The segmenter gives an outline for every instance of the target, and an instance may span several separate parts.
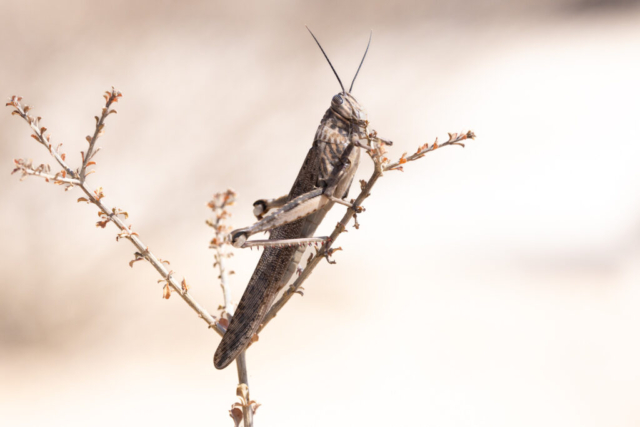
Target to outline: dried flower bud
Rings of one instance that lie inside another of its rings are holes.
[[[163,298],[165,299],[169,299],[171,295],[171,288],[168,283],[164,285],[163,290]]]

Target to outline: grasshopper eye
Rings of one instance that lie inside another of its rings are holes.
[[[332,102],[333,103],[337,105],[341,105],[343,103],[343,99],[342,96],[338,94],[333,97]]]

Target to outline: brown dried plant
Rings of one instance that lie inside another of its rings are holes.
[[[6,105],[13,108],[12,114],[19,116],[26,121],[33,131],[32,138],[45,147],[61,169],[53,174],[50,165],[42,164],[35,166],[31,160],[21,159],[14,160],[15,167],[12,173],[21,173],[21,180],[28,176],[38,176],[48,182],[65,187],[65,191],[78,187],[85,194],[77,201],[93,205],[98,209],[97,227],[104,228],[111,222],[118,230],[116,240],[126,239],[135,246],[134,259],[128,264],[132,267],[137,261],[148,261],[162,277],[157,281],[162,284],[162,298],[169,299],[172,293],[178,294],[197,315],[206,322],[208,326],[220,335],[224,334],[234,311],[230,289],[229,278],[234,272],[227,269],[226,262],[233,254],[229,238],[230,227],[226,222],[231,215],[227,208],[233,204],[237,196],[233,190],[215,194],[207,206],[213,210],[214,218],[205,221],[215,231],[209,247],[215,250],[214,267],[218,268],[224,303],[218,307],[220,311],[219,316],[210,315],[192,296],[185,278],[180,281],[174,277],[176,272],[166,269],[170,262],[158,258],[124,220],[128,219],[128,213],[118,208],[109,208],[103,201],[105,194],[103,188],[92,189],[87,183],[87,178],[93,171],[88,168],[96,165],[94,158],[100,149],[96,147],[96,142],[104,134],[106,118],[117,111],[111,106],[120,100],[122,94],[113,88],[104,95],[106,102],[99,116],[95,116],[96,124],[93,134],[86,137],[88,145],[87,151],[81,151],[81,165],[75,169],[66,164],[66,156],[61,150],[62,143],[54,147],[51,141],[51,135],[40,123],[42,118],[31,115],[32,107],[22,104],[22,98],[14,95]],[[302,286],[323,258],[331,264],[336,263],[330,257],[343,248],[333,246],[340,234],[347,231],[348,223],[354,218],[354,228],[359,229],[357,215],[365,211],[362,202],[370,196],[374,185],[387,171],[403,171],[404,164],[420,159],[428,153],[445,146],[458,145],[464,147],[463,140],[476,138],[472,131],[459,134],[450,134],[447,142],[421,145],[412,155],[403,154],[395,163],[388,160],[385,144],[380,144],[375,132],[367,133],[368,145],[363,147],[373,161],[374,171],[369,179],[360,181],[360,194],[349,202],[339,201],[348,208],[325,244],[315,248],[315,253],[310,255],[305,267],[298,269],[298,276],[271,307],[258,330],[259,334],[296,293],[303,295]],[[260,404],[250,399],[245,351],[236,360],[239,382],[236,392],[239,401],[233,404],[229,413],[237,427],[242,423],[246,427],[253,426],[253,417]],[[259,340],[257,333],[251,342]]]

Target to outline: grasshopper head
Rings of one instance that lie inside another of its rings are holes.
[[[357,124],[363,124],[367,119],[367,115],[366,111],[350,93],[341,93],[336,94],[332,99],[331,104],[331,109],[338,115],[345,120]]]
[[[336,71],[330,61],[324,50],[315,36],[307,26],[307,28],[328,62],[338,81],[343,91],[332,98],[331,106],[331,110],[341,118],[351,123],[363,126],[367,119],[367,115],[365,110],[351,94],[355,81],[365,59],[370,45],[372,33],[370,33],[368,44],[359,66],[353,79],[348,91],[346,91]]]

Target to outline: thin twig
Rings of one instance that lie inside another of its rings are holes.
[[[86,169],[93,157],[98,151],[93,152],[98,138],[104,133],[104,122],[108,115],[117,113],[116,109],[110,109],[111,105],[119,100],[122,95],[119,91],[117,91],[112,87],[112,91],[106,91],[104,96],[106,100],[105,108],[103,106],[101,117],[95,116],[96,122],[96,127],[93,136],[87,136],[86,138],[89,143],[89,147],[87,150],[86,154],[83,154],[83,162],[79,173],[81,181],[86,180]]]
[[[13,96],[7,105],[16,108],[12,113],[22,117],[34,131],[32,137],[48,149],[49,153],[53,156],[63,169],[63,173],[52,176],[45,176],[41,173],[34,173],[36,169],[30,168],[21,169],[27,174],[39,176],[51,181],[65,184],[69,187],[78,185],[87,197],[79,199],[79,201],[86,201],[97,206],[105,220],[97,224],[103,228],[107,222],[112,222],[120,231],[118,237],[127,239],[135,246],[137,259],[145,259],[152,265],[161,276],[168,287],[174,292],[178,293],[183,300],[213,329],[222,336],[226,330],[188,293],[186,283],[184,287],[175,280],[171,272],[167,270],[161,260],[157,258],[141,240],[137,234],[118,217],[119,210],[109,208],[100,200],[105,196],[101,189],[96,191],[87,186],[86,181],[80,180],[80,173],[73,171],[64,161],[65,155],[59,152],[59,147],[54,149],[49,142],[51,135],[45,135],[46,127],[39,128],[40,117],[34,119],[29,113],[30,107],[23,107],[20,102],[22,98]],[[119,92],[112,90],[107,100],[107,107],[112,104],[114,98],[122,96]],[[88,164],[83,161],[84,169]],[[73,178],[66,178],[67,174]],[[19,161],[15,161],[17,166]]]
[[[35,176],[43,178],[48,182],[52,181],[55,183],[64,184],[68,184],[72,186],[80,185],[80,181],[76,179],[63,177],[61,173],[54,175],[42,172],[49,169],[48,165],[41,165],[37,168],[33,167],[30,162],[20,159],[16,159],[14,162],[16,166],[12,173],[20,171],[23,177],[28,176]]]
[[[242,391],[244,404],[242,409],[243,421],[244,427],[253,427],[253,415],[257,406],[254,401],[250,401],[247,366],[246,361],[246,351],[243,351],[236,359],[239,382],[238,389]]]
[[[226,208],[235,202],[236,193],[230,189],[225,192],[214,194],[213,198],[208,204],[215,216],[214,220],[208,220],[206,224],[214,229],[215,235],[210,244],[210,248],[216,250],[214,267],[218,267],[220,273],[219,277],[224,299],[223,311],[233,316],[234,308],[231,299],[231,293],[228,283],[228,278],[229,272],[227,271],[225,259],[230,257],[233,254],[229,251],[228,236],[229,226],[223,224],[223,221],[230,216]]]
[[[30,106],[22,106],[21,101],[22,97],[13,96],[5,106],[12,106],[16,108],[12,113],[12,115],[18,115],[26,121],[34,132],[31,136],[44,146],[55,159],[63,168],[64,172],[74,178],[77,178],[76,173],[68,167],[64,161],[65,155],[59,152],[60,144],[55,148],[53,148],[50,142],[51,135],[45,135],[47,129],[44,127],[40,127],[41,116],[35,118],[28,113],[32,107]]]

